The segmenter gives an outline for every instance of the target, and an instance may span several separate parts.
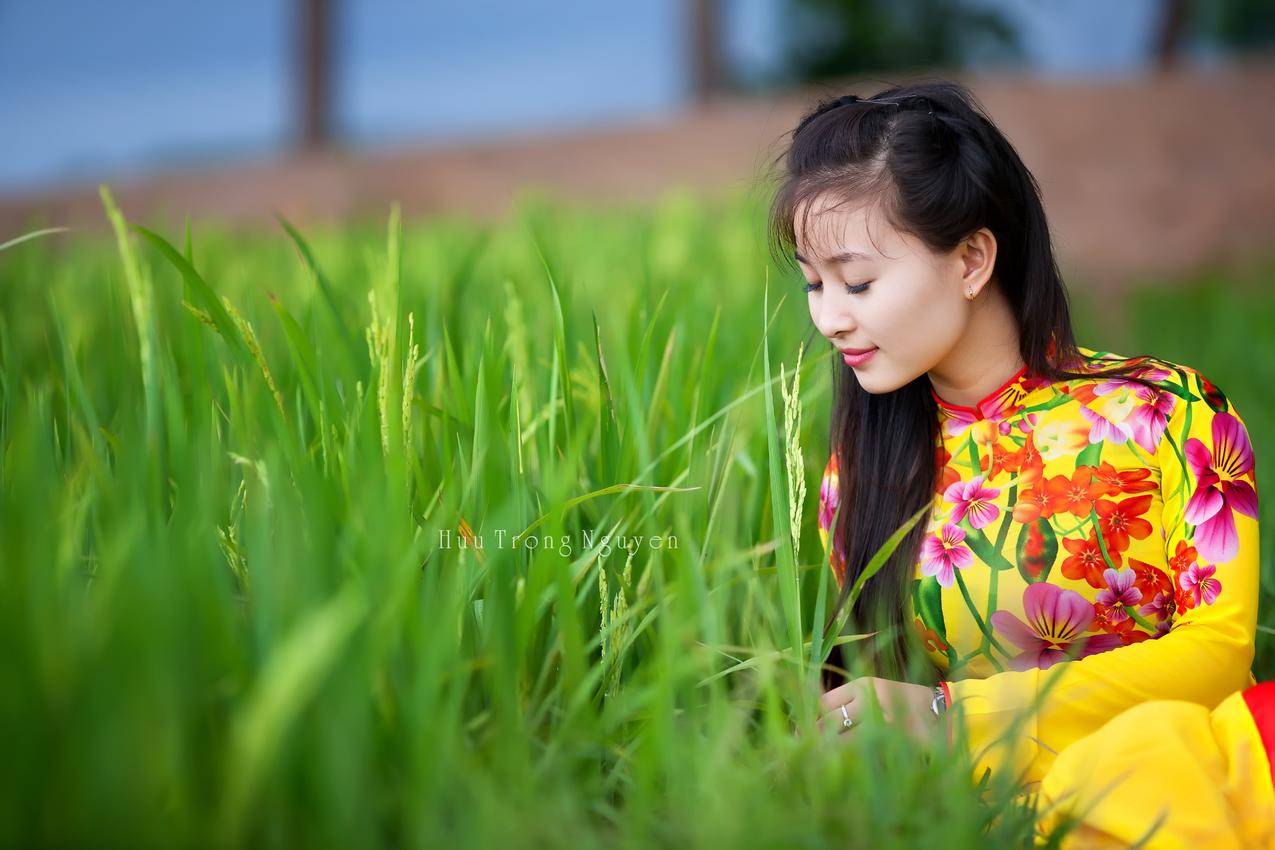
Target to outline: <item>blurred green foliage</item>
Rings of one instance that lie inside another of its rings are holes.
[[[705,202],[675,192],[651,210],[575,209],[526,197],[507,222],[360,223],[312,233],[149,232],[113,216],[115,235],[54,234],[0,251],[0,718],[7,749],[0,777],[0,843],[9,846],[678,846],[1020,847],[1031,841],[1033,814],[1011,785],[974,786],[961,747],[926,749],[886,723],[821,740],[815,733],[819,631],[832,580],[814,530],[816,485],[827,453],[829,348],[798,349],[812,334],[798,276],[771,268],[765,254],[762,207],[747,198]],[[1269,379],[1271,296],[1218,283],[1205,290],[1159,288],[1133,309],[1135,342],[1205,369],[1246,414],[1266,482],[1274,423],[1259,402]],[[1273,674],[1270,635],[1261,635],[1260,671]],[[605,534],[643,537],[627,550]]]

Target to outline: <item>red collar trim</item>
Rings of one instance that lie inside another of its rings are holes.
[[[985,396],[974,406],[960,405],[947,402],[940,397],[931,385],[930,389],[932,397],[940,407],[953,411],[959,411],[972,415],[976,418],[988,418],[1003,406],[998,401],[1009,389],[1023,380],[1029,374],[1029,366],[1025,365],[1000,386]]]

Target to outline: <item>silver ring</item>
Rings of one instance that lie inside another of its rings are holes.
[[[843,728],[850,728],[854,722],[849,716],[846,704],[842,704],[840,708],[843,715]]]

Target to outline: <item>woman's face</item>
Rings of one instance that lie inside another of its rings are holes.
[[[863,389],[880,394],[898,389],[941,363],[957,346],[967,328],[970,309],[964,293],[966,264],[959,251],[937,255],[913,236],[899,232],[869,207],[846,205],[834,209],[824,194],[813,200],[806,234],[800,233],[802,209],[797,209],[797,259],[808,284],[808,305],[814,324],[840,351],[872,349],[869,357],[847,359]]]

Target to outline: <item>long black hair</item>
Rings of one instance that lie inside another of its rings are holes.
[[[793,264],[798,235],[806,235],[811,202],[821,194],[840,203],[873,204],[898,231],[915,236],[936,253],[948,253],[974,232],[986,226],[996,238],[997,250],[992,279],[1010,305],[1018,330],[1020,355],[1031,372],[1050,381],[1118,376],[1152,388],[1157,385],[1136,375],[1150,358],[1107,359],[1082,355],[1075,342],[1067,292],[1058,269],[1037,181],[968,89],[948,80],[926,80],[884,89],[867,99],[849,94],[822,100],[801,119],[774,165],[781,169],[769,216],[770,251],[779,265]],[[939,421],[927,374],[895,390],[874,394],[862,389],[852,369],[833,357],[833,408],[828,436],[839,465],[840,507],[829,542],[844,551],[845,577],[828,623],[835,620],[872,555],[907,519],[933,500],[938,478]],[[932,681],[937,671],[922,662],[904,619],[919,550],[927,525],[922,517],[881,570],[867,582],[848,620],[854,632],[878,634],[856,659],[875,675],[907,680],[923,672]]]

